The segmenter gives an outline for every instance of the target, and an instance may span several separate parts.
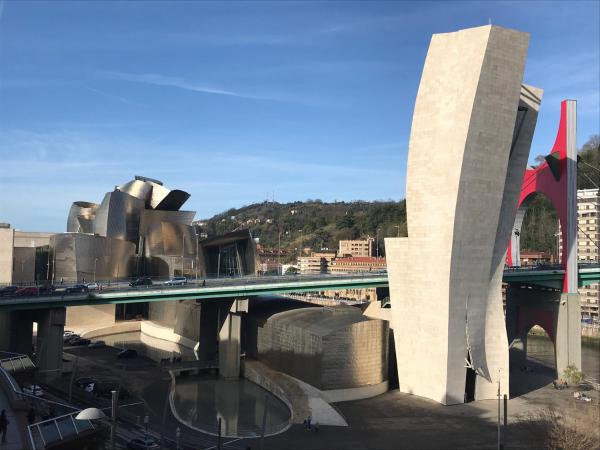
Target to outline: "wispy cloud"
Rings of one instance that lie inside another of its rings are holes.
[[[84,84],[81,87],[89,91],[108,98],[115,99],[123,103],[134,105],[141,105],[137,102],[135,102],[125,97],[112,93],[89,86]]]
[[[169,76],[159,74],[151,73],[136,74],[113,71],[108,71],[99,73],[109,79],[160,86],[172,87],[189,91],[208,94],[229,96],[257,100],[277,100],[279,99],[263,96],[236,92],[206,85],[198,83],[191,82],[179,77]]]
[[[292,95],[287,93],[275,94],[256,94],[230,90],[197,82],[193,82],[180,77],[166,75],[153,73],[145,73],[139,74],[114,71],[103,71],[98,73],[99,76],[116,81],[122,81],[174,88],[197,93],[204,94],[224,96],[251,100],[280,102],[289,103],[312,107],[336,107],[340,105],[321,98],[317,99],[307,96]]]

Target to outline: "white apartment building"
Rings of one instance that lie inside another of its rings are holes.
[[[584,189],[578,190],[577,197],[578,221],[578,259],[580,263],[600,263],[600,251],[598,246],[600,245],[600,189]],[[599,320],[600,288],[598,283],[579,288],[582,318],[597,321]],[[559,247],[560,249],[559,260],[562,256],[562,238],[559,226]]]
[[[586,189],[578,191],[578,257],[580,262],[596,263],[600,262],[600,251],[599,247],[600,243],[600,189]],[[581,305],[582,317],[598,321],[599,317],[600,291],[600,284],[596,283],[579,289]]]

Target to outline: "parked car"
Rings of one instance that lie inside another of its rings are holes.
[[[138,355],[137,351],[133,349],[123,349],[117,354],[117,358],[124,359],[136,358]]]
[[[81,337],[77,334],[73,332],[66,332],[64,333],[63,334],[63,343],[69,343],[70,340],[73,339]]]
[[[65,289],[66,294],[77,293],[87,293],[88,289],[86,285],[80,284],[75,284],[77,285],[70,286]]]
[[[27,296],[37,296],[38,294],[38,288],[34,286],[29,286],[31,287],[26,287],[17,289],[14,294],[14,295],[18,297]]]
[[[149,286],[153,284],[153,283],[150,277],[140,277],[128,283],[130,284],[128,285],[134,287],[139,286]]]
[[[26,394],[32,395],[36,397],[42,397],[44,394],[44,392],[40,385],[29,385],[22,388],[22,392]]]
[[[169,279],[168,281],[164,282],[164,284],[168,286],[181,285],[186,285],[187,283],[187,279],[188,278],[180,276],[182,277],[174,277]]]
[[[103,340],[98,340],[96,341],[92,341],[92,342],[88,344],[88,348],[93,348],[91,349],[98,348],[102,348],[107,346]]]
[[[18,287],[16,286],[7,286],[0,288],[0,297],[2,297],[13,296],[18,289]]]
[[[95,291],[99,290],[99,284],[95,282],[90,283],[86,284],[87,289],[91,291],[93,290]]]
[[[145,436],[141,437],[135,438],[128,442],[127,448],[131,450],[152,450],[160,448],[158,443],[156,439],[150,436]]]
[[[69,341],[69,344],[73,346],[86,346],[90,344],[91,342],[91,340],[86,338],[79,337]]]
[[[76,378],[75,383],[76,385],[87,392],[92,393],[94,390],[96,383],[97,385],[97,380],[94,379],[90,377],[81,377],[77,379]]]
[[[55,287],[51,284],[46,284],[38,286],[38,291],[40,295],[52,295],[54,292],[55,291]]]

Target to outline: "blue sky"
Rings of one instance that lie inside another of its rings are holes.
[[[193,195],[184,207],[196,211],[199,218],[274,196],[278,202],[319,198],[325,201],[363,199],[400,199],[404,197],[406,152],[416,91],[431,34],[492,23],[532,33],[524,82],[546,89],[531,154],[547,153],[554,140],[561,98],[579,99],[578,143],[599,132],[600,2],[263,2],[33,2],[0,0],[0,220],[23,230],[63,231],[72,200],[101,201],[105,192],[139,174],[161,179],[168,187],[184,189]]]

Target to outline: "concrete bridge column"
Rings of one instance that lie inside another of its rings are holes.
[[[556,322],[555,350],[556,354],[556,368],[560,376],[568,365],[573,365],[581,371],[581,314],[579,294],[569,294],[563,293],[560,297]]]
[[[578,294],[565,294],[558,291],[508,286],[506,297],[506,319],[507,331],[510,349],[510,365],[519,367],[525,362],[527,355],[527,334],[534,325],[538,325],[544,329],[554,344],[555,350],[555,364],[557,376],[561,376],[565,368],[569,365],[573,365],[581,370],[581,346],[580,303]]]
[[[219,372],[222,377],[227,378],[239,378],[240,370],[241,338],[241,313],[248,312],[248,298],[242,299],[235,299],[232,304],[228,312],[224,322],[219,332]]]
[[[66,316],[66,308],[62,307],[37,311],[38,320],[37,343],[37,366],[42,371],[55,371],[49,374],[59,374],[62,367],[63,339],[64,328]]]
[[[7,312],[0,312],[0,350],[10,352],[32,355],[32,337],[33,323],[34,319],[31,311],[9,311]]]

